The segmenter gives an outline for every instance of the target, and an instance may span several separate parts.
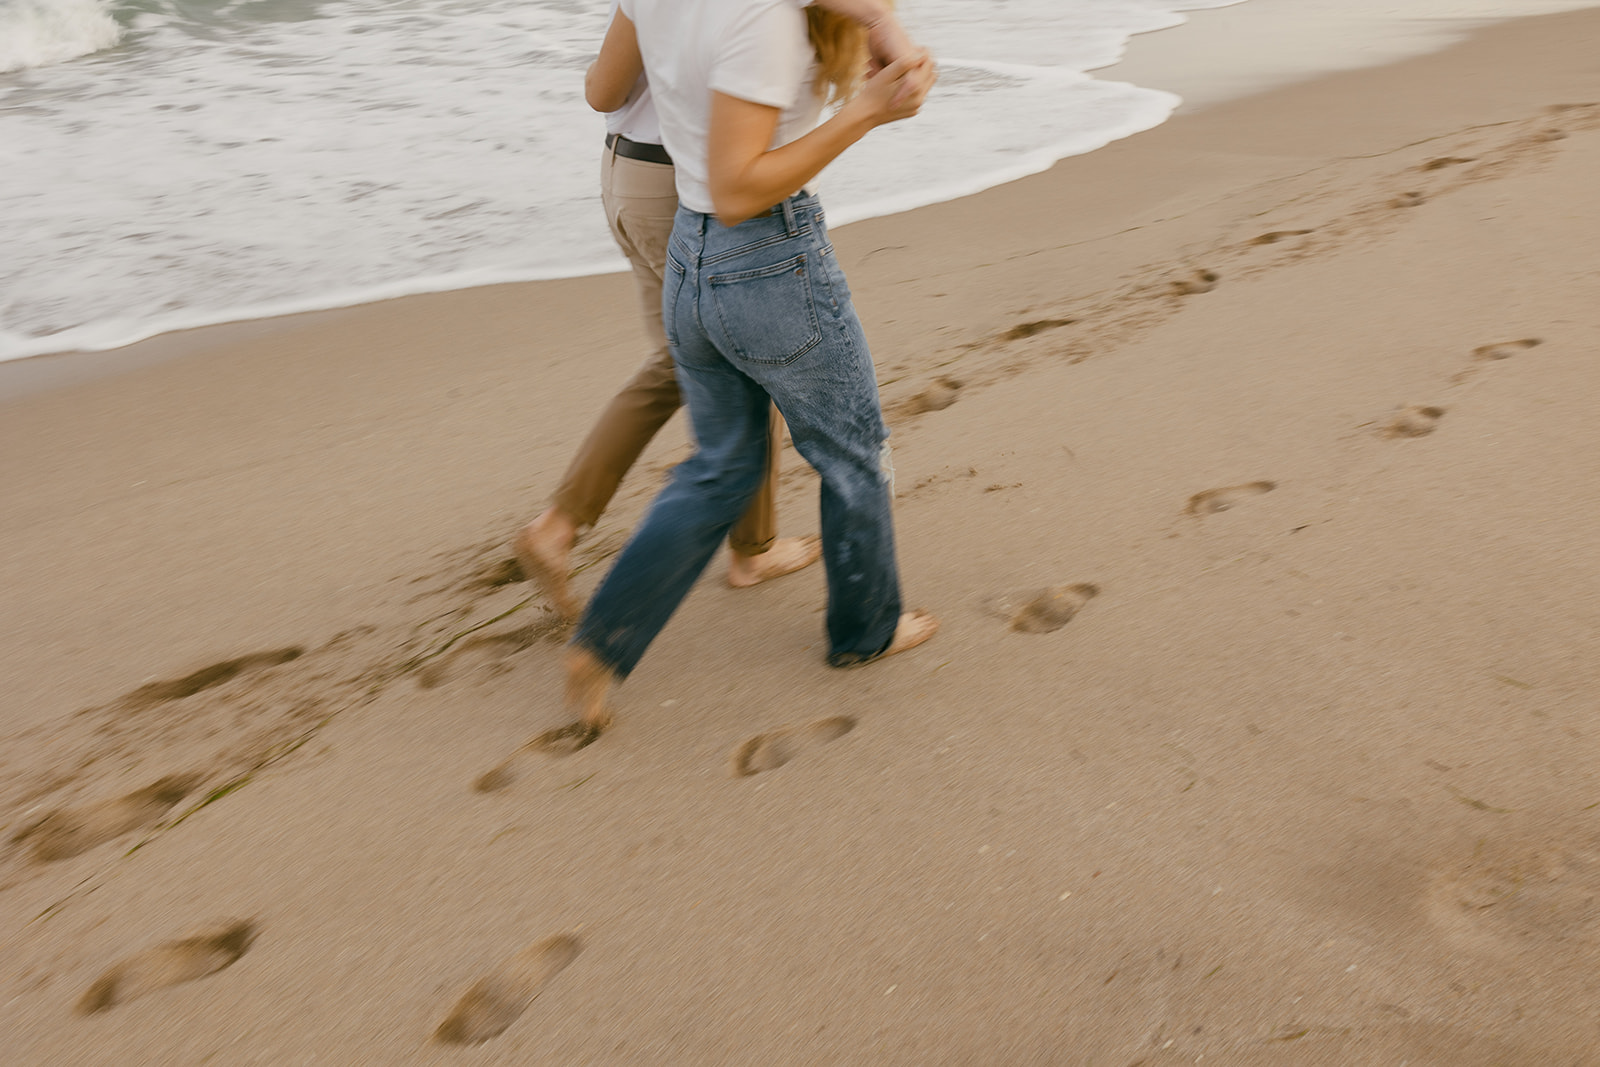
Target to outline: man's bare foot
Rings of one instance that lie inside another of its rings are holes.
[[[728,584],[735,588],[747,588],[804,568],[817,560],[821,553],[821,540],[815,535],[776,539],[766,552],[756,555],[745,555],[731,551],[728,574]]]
[[[568,710],[572,712],[578,722],[598,733],[610,725],[611,715],[606,703],[606,697],[616,675],[587,649],[570,647],[565,656],[566,672],[565,699]]]
[[[559,614],[569,620],[577,619],[581,606],[571,594],[568,584],[570,550],[576,538],[577,524],[561,510],[551,507],[517,533],[512,546],[525,580],[537,582]]]

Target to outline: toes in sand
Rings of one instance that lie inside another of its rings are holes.
[[[921,610],[914,610],[901,615],[893,638],[887,649],[882,653],[883,657],[894,655],[912,649],[932,638],[939,628],[939,622],[932,614]]]

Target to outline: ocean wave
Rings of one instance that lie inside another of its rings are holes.
[[[582,74],[603,31],[607,0],[120,0],[110,17],[128,28],[124,47],[91,63],[63,63],[0,80],[0,260],[0,360],[53,351],[112,348],[161,331],[475,284],[579,274],[619,262],[599,208],[596,172],[604,122],[582,104]],[[914,32],[939,54],[944,75],[920,120],[884,128],[829,169],[820,182],[835,222],[889,213],[976,191],[1161,122],[1178,102],[1170,94],[1095,79],[1084,72],[1115,60],[1130,34],[1180,22],[1176,9],[1219,5],[1222,0],[1008,0],[1005,19],[975,17],[967,0],[920,0]],[[60,5],[94,0],[21,0]]]
[[[112,47],[121,40],[123,30],[112,14],[110,5],[99,0],[0,0],[0,73],[17,71],[73,59]]]

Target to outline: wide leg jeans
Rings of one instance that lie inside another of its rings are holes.
[[[678,467],[591,601],[573,641],[588,649],[619,677],[627,676],[683,599],[753,495],[765,469],[769,399],[785,418],[796,449],[821,476],[821,532],[829,598],[827,621],[830,665],[847,666],[872,660],[889,646],[901,611],[891,514],[892,472],[871,357],[815,195],[797,194],[760,216],[728,228],[711,216],[680,206],[669,244],[663,290],[663,322],[692,424],[697,451]]]

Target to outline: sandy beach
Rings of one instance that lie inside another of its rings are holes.
[[[0,1029],[12,1064],[1404,1064],[1450,1066],[1600,1064],[1600,733],[1594,720],[1600,680],[1600,421],[1600,198],[1600,9],[1498,24],[1443,52],[1222,102],[1010,186],[836,231],[894,428],[899,549],[907,603],[937,612],[944,628],[926,647],[856,672],[823,665],[821,571],[732,591],[713,567],[616,698],[617,725],[565,759],[521,747],[560,723],[561,624],[511,561],[509,535],[539,509],[593,415],[644,353],[628,278],[614,275],[441,294],[151,340],[104,366],[31,360],[0,405]],[[575,557],[587,595],[686,445],[681,418],[657,441]],[[816,477],[789,451],[781,504],[785,533],[816,530]]]

